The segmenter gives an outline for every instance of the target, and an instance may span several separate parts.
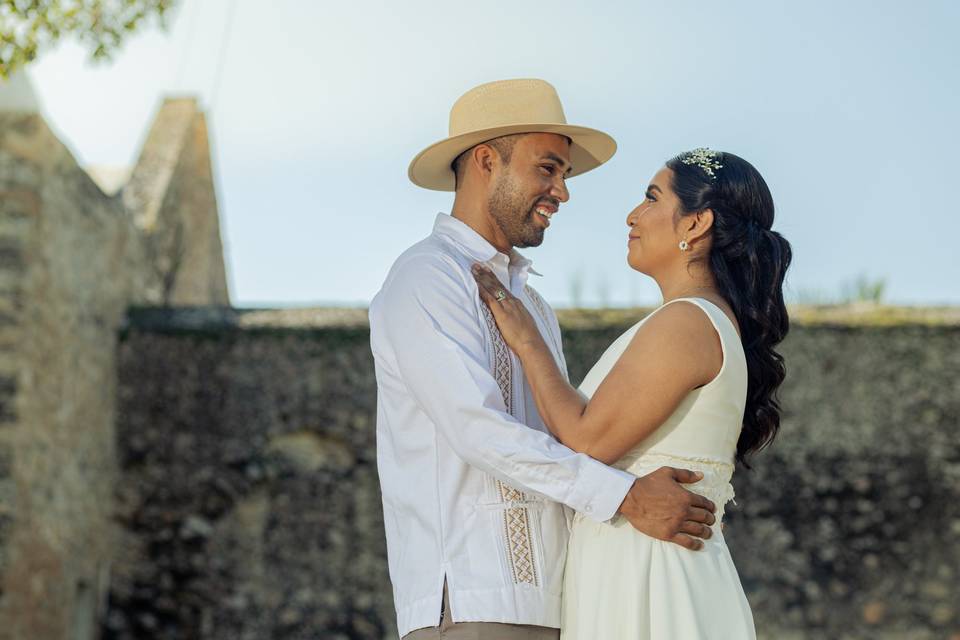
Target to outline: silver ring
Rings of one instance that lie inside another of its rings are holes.
[[[501,301],[505,300],[507,296],[505,291],[501,289],[496,292],[495,297],[497,301]]]

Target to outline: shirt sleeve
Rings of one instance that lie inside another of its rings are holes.
[[[440,256],[422,254],[396,266],[370,312],[372,344],[381,346],[412,397],[457,455],[466,462],[521,490],[538,493],[572,508],[599,522],[613,518],[636,477],[605,465],[581,453],[574,452],[545,433],[528,427],[509,415],[498,384],[489,371],[485,353],[485,332],[476,313],[477,287],[466,282],[456,264]]]

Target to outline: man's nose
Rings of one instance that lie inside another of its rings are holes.
[[[561,202],[567,202],[569,199],[569,192],[567,188],[566,183],[562,176],[558,180],[554,181],[550,194]]]

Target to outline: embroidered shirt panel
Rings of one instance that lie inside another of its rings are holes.
[[[525,583],[538,586],[537,570],[535,564],[529,511],[526,507],[516,506],[503,509],[503,532],[508,562],[515,584]],[[492,338],[493,348],[491,365],[506,406],[511,415],[515,415],[516,409],[514,405],[512,364],[509,350],[497,326],[492,313],[484,303],[482,307],[488,329]],[[521,503],[527,500],[525,493],[497,479],[496,484],[500,500],[504,503]]]

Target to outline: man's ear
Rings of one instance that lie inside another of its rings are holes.
[[[500,160],[499,156],[493,148],[485,144],[478,144],[471,152],[470,160],[478,172],[486,181],[492,176],[494,169]]]

